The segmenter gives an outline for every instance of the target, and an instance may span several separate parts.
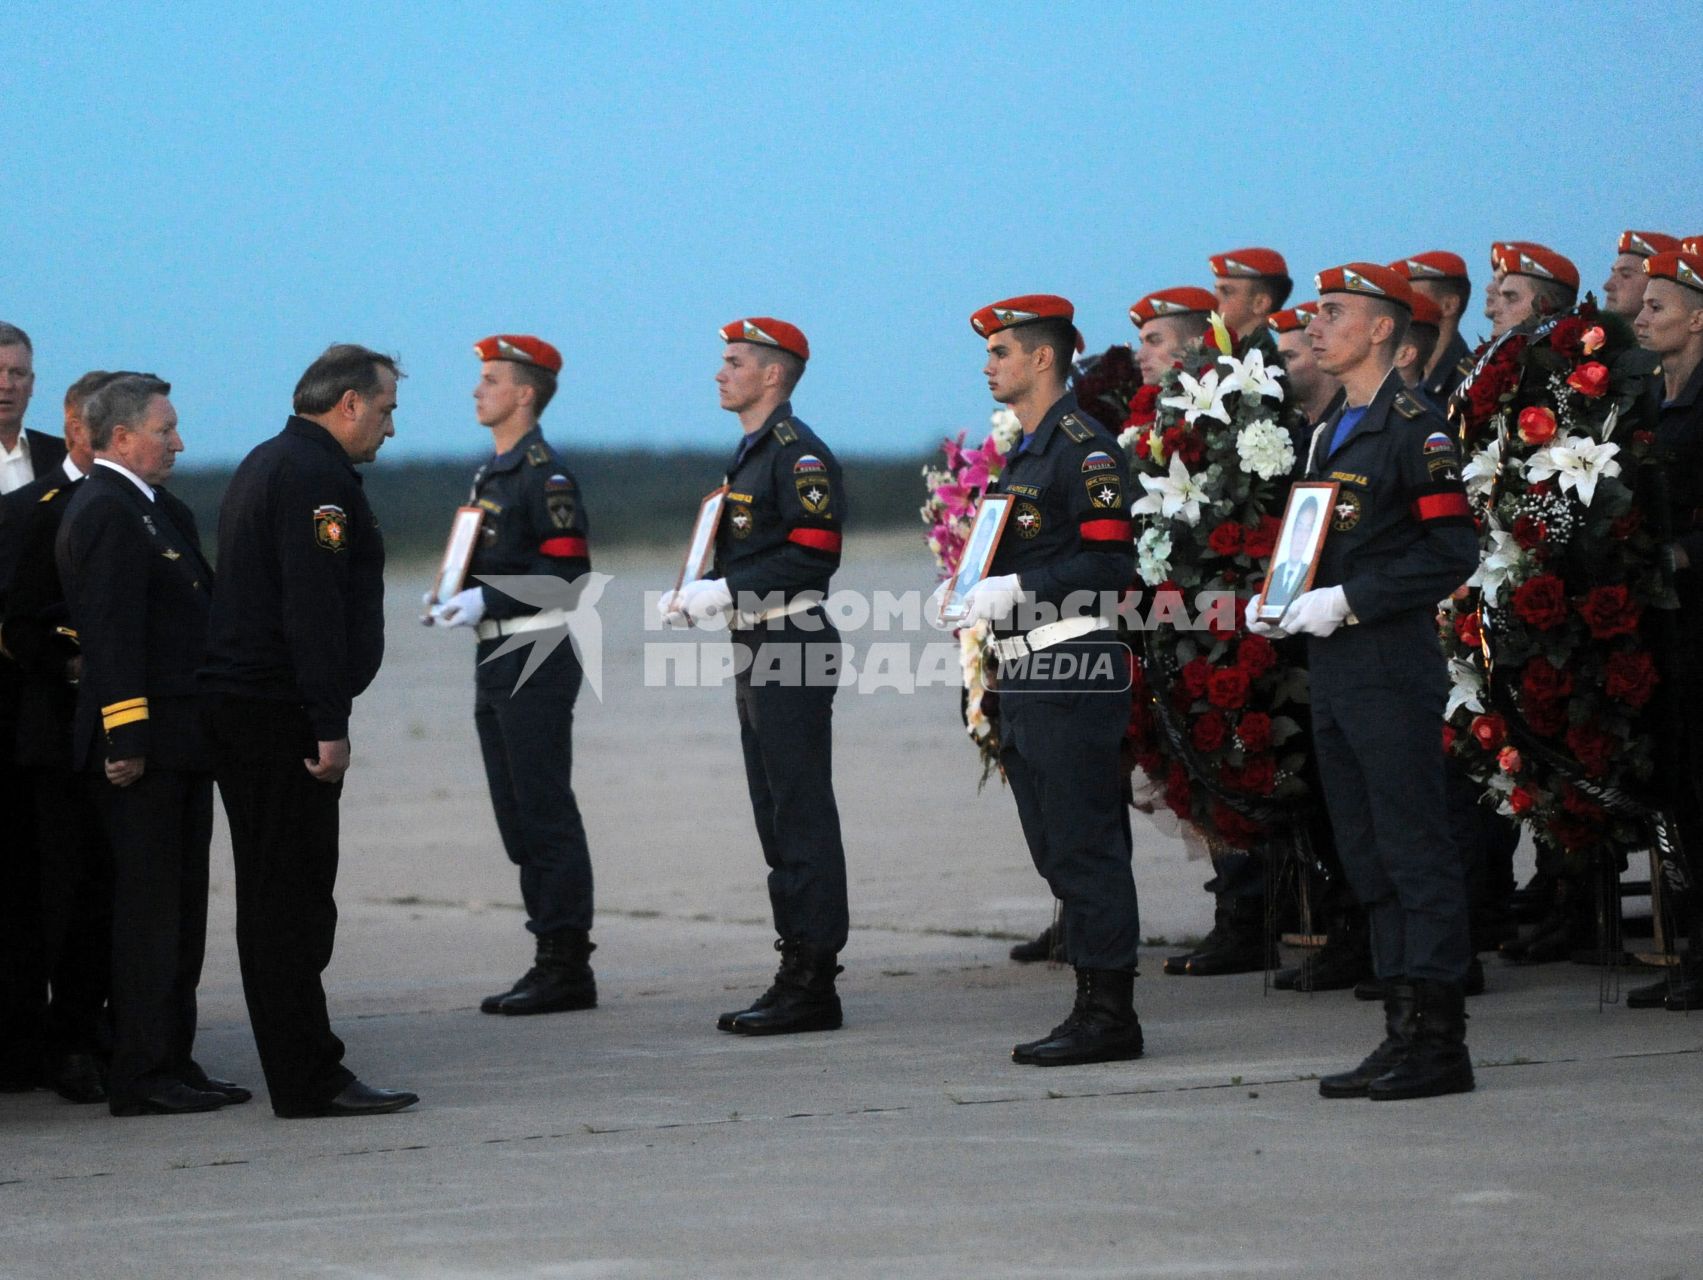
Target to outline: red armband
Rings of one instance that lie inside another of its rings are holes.
[[[795,528],[788,533],[788,540],[796,544],[815,550],[833,554],[839,554],[842,546],[842,535],[836,531],[811,528]]]
[[[1133,537],[1133,524],[1129,518],[1099,518],[1083,522],[1079,527],[1080,536],[1084,541],[1099,542],[1130,542]]]
[[[541,554],[554,558],[589,558],[589,551],[587,539],[573,536],[557,536],[545,540],[539,547]]]

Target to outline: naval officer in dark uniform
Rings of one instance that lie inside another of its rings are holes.
[[[768,886],[781,959],[774,983],[751,1007],[719,1016],[718,1028],[740,1034],[763,1035],[838,1029],[843,1017],[835,981],[849,926],[844,849],[832,780],[831,717],[842,657],[839,633],[820,607],[841,557],[848,502],[839,463],[822,439],[793,414],[789,398],[810,359],[808,340],[794,324],[761,315],[730,322],[719,331],[725,346],[717,382],[721,407],[737,415],[744,433],[726,477],[725,507],[716,533],[713,574],[662,598],[661,609],[670,625],[730,623],[737,650],[736,700],[747,781],[758,836],[769,871]]]
[[[594,881],[586,834],[571,782],[573,715],[584,674],[571,644],[562,639],[537,665],[532,645],[508,643],[507,637],[566,625],[567,603],[543,608],[507,593],[489,579],[522,576],[572,583],[590,571],[586,512],[576,480],[544,437],[538,421],[555,393],[563,359],[555,347],[530,334],[489,336],[474,345],[483,367],[474,395],[478,421],[492,432],[495,454],[475,474],[468,502],[484,514],[465,589],[447,602],[434,601],[428,620],[441,627],[477,628],[475,720],[496,823],[508,858],[519,868],[521,892],[535,946],[535,964],[507,990],[484,998],[482,1012],[525,1015],[594,1008],[598,997],[590,965]]]
[[[399,372],[395,360],[363,347],[343,343],[329,348],[305,371],[294,390],[294,412],[280,433],[251,450],[231,479],[219,513],[220,582],[201,679],[220,790],[231,832],[236,881],[238,950],[250,1018],[275,1114],[284,1118],[359,1116],[398,1110],[419,1101],[413,1092],[369,1088],[343,1064],[344,1045],[330,1027],[321,977],[334,949],[340,797],[351,758],[349,722],[353,701],[376,676],[383,654],[383,539],[354,464],[370,462],[393,430]]]
[[[989,305],[972,314],[971,325],[986,342],[985,374],[993,399],[1012,408],[1025,431],[990,493],[1010,495],[1014,502],[987,576],[963,600],[965,626],[987,620],[998,640],[1002,762],[1032,859],[1063,908],[1066,955],[1075,970],[1077,994],[1070,1014],[1047,1035],[1013,1047],[1014,1062],[1050,1066],[1132,1059],[1143,1053],[1142,1030],[1132,1003],[1140,934],[1120,747],[1129,716],[1130,654],[1115,638],[1116,599],[1136,577],[1133,530],[1123,486],[1128,464],[1117,442],[1089,415],[1080,412],[1066,382],[1074,354],[1082,345],[1066,298],[1028,294]]]
[[[1448,825],[1439,734],[1448,678],[1434,626],[1437,603],[1461,585],[1477,565],[1477,545],[1454,441],[1442,419],[1402,387],[1392,364],[1411,314],[1411,287],[1402,276],[1379,264],[1353,263],[1318,275],[1319,312],[1306,331],[1321,369],[1343,381],[1346,402],[1315,432],[1306,476],[1340,485],[1314,586],[1288,607],[1276,632],[1308,635],[1315,748],[1339,855],[1370,922],[1375,973],[1386,982],[1386,1040],[1355,1069],[1320,1080],[1325,1097],[1415,1098],[1471,1090],[1474,1080],[1466,1048],[1462,983],[1471,957],[1464,869]],[[1249,628],[1271,635],[1249,605]]]
[[[149,374],[126,374],[102,386],[84,407],[95,462],[66,508],[55,548],[59,570],[82,659],[73,731],[73,761],[97,775],[94,784],[114,863],[112,1008],[114,1040],[109,1080],[109,1109],[118,1116],[202,1111],[249,1099],[247,1089],[208,1078],[192,1057],[197,1015],[195,994],[204,955],[213,783],[210,752],[198,714],[195,679],[206,645],[213,580],[190,509],[162,488],[182,447],[168,384]]]

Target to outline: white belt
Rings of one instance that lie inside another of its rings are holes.
[[[479,640],[488,640],[514,634],[567,626],[569,611],[561,609],[543,611],[530,615],[507,619],[482,621],[477,625],[476,633]]]
[[[768,622],[789,616],[800,614],[821,603],[819,598],[808,596],[801,596],[784,605],[758,612],[740,612],[735,614],[731,624],[733,630],[749,630]]]
[[[1098,630],[1115,628],[1115,623],[1099,617],[1079,617],[1042,625],[1023,635],[994,641],[993,648],[996,656],[1003,661],[1015,660],[1066,641],[1086,635]]]

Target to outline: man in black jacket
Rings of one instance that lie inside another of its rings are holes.
[[[252,450],[231,479],[220,514],[221,589],[214,606],[202,682],[219,786],[231,830],[237,889],[237,942],[251,1024],[276,1115],[287,1118],[366,1115],[398,1110],[419,1101],[414,1093],[369,1088],[342,1064],[344,1046],[330,1027],[321,977],[335,944],[339,800],[351,757],[348,724],[354,698],[370,684],[383,653],[383,541],[354,464],[371,461],[393,429],[398,369],[395,360],[351,343],[331,347],[305,371],[294,392],[294,413],[280,433]]]
[[[96,460],[67,507],[55,551],[83,661],[71,743],[76,766],[95,772],[98,803],[113,851],[115,872],[113,962],[114,1049],[108,1084],[113,1115],[163,1114],[208,1110],[251,1096],[238,1086],[210,1080],[191,1057],[196,1023],[195,993],[204,953],[212,795],[211,762],[195,705],[195,673],[204,655],[213,580],[189,509],[162,488],[182,445],[167,383],[148,374],[127,374],[99,389],[84,409]]]

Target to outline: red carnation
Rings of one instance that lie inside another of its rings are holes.
[[[1531,406],[1521,411],[1518,417],[1517,424],[1518,435],[1523,442],[1529,445],[1543,445],[1550,441],[1557,433],[1557,422],[1554,412],[1545,407]]]
[[[1558,738],[1568,726],[1568,716],[1565,703],[1558,701],[1544,702],[1531,702],[1522,707],[1526,722],[1532,731],[1546,738]]]
[[[1191,698],[1198,698],[1206,693],[1212,670],[1211,662],[1204,657],[1197,657],[1184,665],[1179,672],[1181,685]]]
[[[1445,753],[1450,752],[1456,740],[1457,735],[1452,726],[1445,722],[1442,727],[1442,745]]]
[[[1549,630],[1563,625],[1568,617],[1564,585],[1560,578],[1547,574],[1534,576],[1514,592],[1513,606],[1516,616],[1528,625],[1541,630]]]
[[[1215,752],[1222,748],[1228,735],[1228,728],[1222,715],[1216,711],[1205,713],[1196,720],[1191,728],[1190,739],[1196,750],[1204,752]]]
[[[1521,786],[1515,786],[1509,797],[1509,804],[1512,811],[1516,816],[1529,812],[1535,805],[1535,800],[1531,792]]]
[[[1264,834],[1264,828],[1250,821],[1220,801],[1214,801],[1211,811],[1213,826],[1217,835],[1233,846],[1245,849]]]
[[[1577,358],[1584,355],[1584,338],[1586,327],[1585,321],[1577,316],[1569,316],[1559,320],[1549,332],[1549,341],[1552,348],[1559,353],[1570,358]]]
[[[1263,751],[1270,746],[1272,738],[1272,722],[1270,716],[1262,712],[1247,712],[1241,717],[1236,730],[1236,734],[1245,749],[1252,752]]]
[[[1172,762],[1166,780],[1164,799],[1165,804],[1183,818],[1191,818],[1191,790],[1187,773],[1179,763]]]
[[[1203,460],[1205,449],[1204,440],[1198,431],[1178,424],[1162,432],[1162,440],[1167,456],[1179,456],[1186,465],[1192,466]]]
[[[1512,532],[1515,541],[1523,550],[1534,550],[1547,540],[1548,535],[1547,524],[1543,521],[1529,515],[1520,515],[1516,519]]]
[[[1578,611],[1585,620],[1594,639],[1607,639],[1636,632],[1643,608],[1634,598],[1629,588],[1623,585],[1594,587],[1578,605]]]
[[[1149,459],[1151,455],[1151,433],[1146,431],[1141,431],[1137,436],[1133,445],[1134,451],[1139,458]]]
[[[1249,635],[1242,639],[1237,648],[1236,664],[1246,672],[1251,680],[1256,679],[1274,667],[1277,662],[1277,653],[1274,645],[1265,637]]]
[[[1257,526],[1251,525],[1246,530],[1244,549],[1247,555],[1257,560],[1267,559],[1273,552],[1281,523],[1279,519],[1269,514],[1261,517]]]
[[[1588,775],[1600,777],[1606,774],[1613,756],[1619,746],[1619,740],[1615,735],[1588,725],[1573,725],[1567,730],[1564,741]]]
[[[1572,674],[1555,666],[1542,656],[1535,656],[1527,663],[1521,674],[1521,688],[1525,696],[1535,701],[1551,702],[1564,697],[1572,692],[1574,685]]]
[[[1654,693],[1659,677],[1652,657],[1647,651],[1617,652],[1609,657],[1605,670],[1605,690],[1608,696],[1635,708],[1643,707]]]
[[[1600,820],[1604,812],[1601,806],[1590,800],[1574,786],[1568,786],[1563,789],[1561,797],[1563,809],[1578,818],[1590,821]]]
[[[1243,528],[1239,522],[1232,520],[1220,523],[1208,536],[1208,545],[1214,553],[1223,556],[1234,555],[1243,548]]]
[[[1149,425],[1155,420],[1160,389],[1157,385],[1143,385],[1136,390],[1130,401],[1129,415],[1125,423],[1125,428]]]
[[[1506,743],[1506,723],[1500,714],[1491,713],[1475,716],[1469,727],[1469,732],[1481,749],[1487,753],[1496,753]]]
[[[1250,680],[1246,671],[1238,667],[1228,667],[1213,671],[1208,679],[1207,696],[1212,705],[1227,710],[1238,710],[1245,705],[1250,687]]]
[[[1481,648],[1482,639],[1480,611],[1474,610],[1470,612],[1456,615],[1453,620],[1453,626],[1457,638],[1462,645],[1471,649]]]
[[[1251,755],[1240,770],[1225,772],[1225,783],[1237,789],[1261,796],[1270,795],[1275,788],[1276,776],[1276,761],[1270,754]]]
[[[1567,379],[1567,385],[1587,397],[1596,398],[1605,394],[1609,385],[1609,371],[1605,365],[1596,361],[1587,361],[1577,367]]]

